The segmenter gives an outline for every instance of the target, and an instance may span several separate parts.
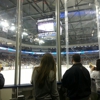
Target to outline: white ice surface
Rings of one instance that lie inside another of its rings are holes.
[[[30,68],[31,69],[28,68],[26,69],[21,69],[21,84],[30,84],[32,72],[34,70]],[[4,76],[5,80],[5,85],[14,85],[14,78],[15,70],[5,70],[1,72]],[[62,67],[62,77],[63,75],[67,69],[69,67],[65,67],[67,66],[65,65],[60,66]],[[89,69],[88,65],[85,65],[85,66],[90,72],[90,67]]]

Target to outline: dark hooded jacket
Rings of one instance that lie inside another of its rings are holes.
[[[4,86],[5,80],[2,74],[0,72],[0,88],[1,90]]]

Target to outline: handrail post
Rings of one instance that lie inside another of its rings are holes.
[[[17,4],[16,15],[16,51],[15,64],[15,82],[14,83],[15,85],[19,85],[19,81],[20,82],[19,80],[20,78],[19,74],[20,76],[20,71],[21,67],[20,63],[21,59],[21,42],[22,28],[22,8],[23,0],[17,0]],[[18,98],[18,86],[16,89],[16,98]]]
[[[97,21],[96,19],[97,25],[97,33],[98,41],[99,53],[99,59],[100,57],[100,6],[99,8],[100,4],[98,1],[99,0],[95,0],[96,13],[96,15]]]
[[[64,0],[65,8],[65,33],[66,45],[66,57],[67,69],[69,66],[69,44],[68,31],[68,11],[67,6],[68,0]]]
[[[61,42],[60,37],[60,0],[56,0],[56,13],[55,11],[56,17],[56,44],[57,48],[56,46],[57,56],[57,60],[58,74],[58,80],[60,83],[61,79],[61,45],[60,40]]]

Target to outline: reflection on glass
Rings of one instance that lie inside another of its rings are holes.
[[[15,49],[15,43],[14,45],[16,37],[15,36],[16,29],[15,25],[16,23],[14,22],[16,22],[15,18],[16,14],[16,5],[14,5],[15,8],[14,9],[10,9],[13,5],[13,1],[12,4],[8,1],[10,0],[4,1],[6,0],[0,0],[0,3],[2,3],[2,6],[0,6],[0,63],[3,68],[3,70],[1,72],[3,75],[5,79],[5,85],[14,85],[14,79],[15,69],[14,71],[15,67],[14,69],[15,65],[15,53],[11,50],[14,49]],[[3,10],[4,7],[7,10]]]
[[[3,50],[3,53],[2,51],[0,55],[0,63],[3,68],[4,69],[0,72],[4,75],[5,81],[5,85],[13,85],[14,83],[14,71],[15,61],[15,57],[13,52],[8,52],[7,50]],[[3,49],[0,49],[1,52],[2,50]]]
[[[69,68],[72,64],[72,55],[75,53],[77,53],[81,55],[83,65],[90,71],[89,64],[90,62],[94,64],[95,64],[96,59],[98,59],[99,55],[98,57],[99,51],[98,45],[97,41],[98,43],[97,32],[97,24],[95,20],[96,18],[96,11],[95,6],[94,4],[89,2],[86,6],[83,6],[81,5],[82,1],[77,3],[78,4],[77,6],[75,5],[72,7],[69,6],[72,1],[73,0],[69,0],[67,4],[68,7],[67,11],[68,9],[68,32],[69,48],[68,47],[69,51],[69,65],[67,65],[66,60],[67,60],[66,58],[66,54],[63,54],[62,57],[63,61],[62,59],[62,75],[65,71],[65,70]],[[60,19],[63,23],[63,33],[62,37],[63,41],[61,41],[61,44],[63,48],[61,48],[62,53],[63,52],[66,52],[66,47],[64,46],[66,43],[66,37],[65,32],[66,34],[65,30],[67,26],[65,26],[65,21],[67,21],[67,20],[64,20],[67,15],[63,12],[61,12],[60,17],[61,15]],[[85,9],[81,9],[82,6]],[[86,8],[89,7],[88,9]],[[66,1],[68,0],[64,0]],[[74,4],[74,1],[73,2]],[[79,5],[81,6],[78,6]]]
[[[32,71],[33,71],[34,67],[38,66],[41,58],[44,53],[48,52],[52,53],[56,61],[56,54],[57,56],[56,47],[56,42],[55,21],[55,0],[44,0],[48,3],[45,3],[44,2],[45,8],[44,10],[43,7],[43,1],[39,1],[35,3],[34,2],[30,0],[26,1],[24,0],[23,7],[23,20],[22,41],[22,51],[21,58],[22,56],[21,63],[21,84],[23,84],[30,83]],[[66,70],[72,65],[71,60],[72,55],[75,53],[79,53],[81,56],[83,65],[89,70],[90,70],[88,65],[91,63],[95,65],[95,61],[99,58],[99,55],[98,40],[97,31],[96,12],[94,3],[88,1],[84,1],[84,3],[82,0],[76,4],[75,5],[74,0],[69,0],[67,6],[68,4],[68,26],[69,52],[69,67],[67,66],[66,61],[66,48],[65,23],[64,2],[64,0],[61,0],[60,5],[60,22],[61,30],[60,34],[61,42],[61,55],[62,75],[63,75]],[[7,5],[9,6],[5,5],[5,0],[0,0],[0,1],[4,2],[4,3],[1,4],[6,8],[4,9],[8,9],[7,11],[3,11],[3,7],[2,10],[0,7],[0,63],[4,68],[4,70],[0,72],[4,75],[5,79],[5,85],[12,85],[14,84],[15,64],[15,54],[16,26],[16,2],[17,1],[13,0],[11,4],[11,0],[6,0]],[[47,4],[51,6],[51,8],[46,5]]]

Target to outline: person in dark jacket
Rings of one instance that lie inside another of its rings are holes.
[[[1,90],[4,86],[5,80],[2,74],[0,73],[0,88]],[[3,66],[2,68],[0,64],[0,72],[3,70]]]
[[[67,70],[63,76],[62,82],[62,86],[66,88],[67,90],[67,96],[68,96],[70,100],[89,100],[89,97],[91,93],[91,82],[90,75],[87,69],[83,66],[82,67],[80,55],[79,54],[75,54],[72,56],[72,60],[73,66],[71,68]]]

